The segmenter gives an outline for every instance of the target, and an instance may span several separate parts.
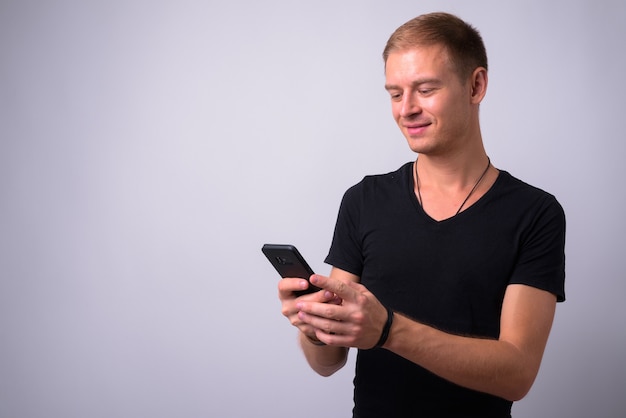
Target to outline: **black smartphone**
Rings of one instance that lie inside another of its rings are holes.
[[[262,246],[262,251],[277,271],[282,278],[302,278],[308,280],[314,272],[299,252],[295,246],[287,244],[266,244]],[[319,291],[320,289],[310,284],[308,288],[304,290],[293,292],[298,296]]]

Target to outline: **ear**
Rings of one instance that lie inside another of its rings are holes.
[[[473,72],[470,80],[471,84],[471,95],[470,99],[472,104],[480,104],[486,94],[487,89],[488,79],[487,70],[483,67],[478,67]]]

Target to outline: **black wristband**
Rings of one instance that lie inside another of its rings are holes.
[[[384,345],[388,338],[393,321],[394,317],[394,313],[389,307],[385,307],[387,311],[387,320],[382,330],[381,336],[376,344],[372,349],[380,348]]]

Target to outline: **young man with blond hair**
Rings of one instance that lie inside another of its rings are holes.
[[[300,343],[309,365],[321,375],[331,375],[345,364],[350,347],[358,348],[354,389],[354,417],[510,417],[512,402],[525,396],[537,375],[552,323],[557,301],[564,301],[565,219],[562,208],[552,195],[526,184],[492,164],[483,145],[479,121],[479,107],[488,89],[487,57],[481,36],[471,25],[448,13],[431,13],[411,20],[393,32],[384,51],[385,87],[390,95],[392,114],[417,159],[390,173],[366,177],[347,191],[342,201],[327,263],[332,266],[330,276],[313,275],[310,282],[323,290],[297,298],[293,292],[309,286],[305,279],[284,279],[278,284],[283,313],[299,331]]]

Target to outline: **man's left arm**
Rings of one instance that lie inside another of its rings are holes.
[[[419,323],[401,315],[397,315],[385,348],[420,365],[443,378],[465,387],[495,395],[513,401],[523,398],[529,391],[537,375],[555,314],[556,298],[553,294],[530,286],[514,284],[508,286],[504,299],[501,316],[500,337],[496,340],[483,339],[449,334]]]
[[[450,334],[418,322],[400,314],[396,314],[389,336],[383,347],[419,365],[445,379],[468,388],[492,394],[513,401],[523,398],[530,389],[537,375],[554,317],[556,306],[556,295],[527,285],[511,284],[506,289],[501,315],[500,334],[497,340]],[[306,303],[301,306],[302,318],[314,327],[327,332],[319,338],[327,344],[357,347],[365,349],[370,348],[375,344],[387,317],[386,310],[371,292],[361,284],[343,282],[316,275],[312,277],[314,285],[330,290],[343,299],[342,305]]]

